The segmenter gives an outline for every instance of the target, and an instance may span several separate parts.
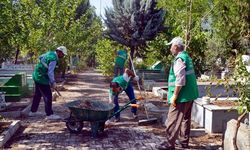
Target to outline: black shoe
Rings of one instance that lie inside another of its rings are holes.
[[[181,144],[182,148],[189,148],[188,144],[183,144],[185,143]]]
[[[175,144],[181,146],[183,148],[188,148],[188,144],[182,143],[180,142],[182,141],[177,140],[176,139]]]
[[[159,145],[155,147],[159,150],[175,150],[175,148],[173,147],[168,147],[164,145]]]

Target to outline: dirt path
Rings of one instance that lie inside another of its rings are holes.
[[[155,124],[151,126],[138,126],[138,120],[131,119],[131,114],[129,109],[122,112],[121,117],[122,117],[121,122],[117,123],[112,122],[107,125],[104,132],[97,137],[99,138],[91,138],[91,133],[88,122],[84,122],[84,128],[80,134],[73,134],[68,131],[63,120],[55,121],[49,121],[45,119],[45,116],[35,117],[20,118],[22,121],[22,127],[18,132],[5,146],[6,149],[58,149],[89,149],[93,150],[114,149],[139,149],[154,150],[156,145],[160,143],[164,138],[164,132],[165,128],[160,124]],[[79,99],[93,99],[97,100],[108,101],[108,90],[109,84],[101,74],[93,70],[89,70],[70,77],[64,86],[65,90],[61,91],[62,97],[58,98],[57,101],[53,102],[53,109],[55,114],[59,114],[63,118],[69,117],[69,111],[67,107],[65,107],[65,103]],[[220,137],[207,135],[199,138],[191,138],[190,145],[190,149],[218,149],[221,144]],[[44,112],[44,106],[42,101],[39,108],[39,112]],[[122,95],[121,98],[124,103],[127,99],[125,95]]]

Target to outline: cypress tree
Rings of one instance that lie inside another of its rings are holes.
[[[164,25],[163,27],[164,22],[165,10],[156,8],[156,0],[113,0],[113,8],[106,8],[105,13],[106,19],[104,20],[107,27],[105,34],[106,37],[130,48],[130,54],[133,60],[134,54],[142,55],[146,52],[147,42],[155,38],[158,33],[164,30]]]

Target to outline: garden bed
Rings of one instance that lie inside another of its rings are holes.
[[[234,107],[238,106],[238,103],[236,101],[228,100],[214,100],[216,101],[212,101],[211,104],[216,105],[222,107]]]

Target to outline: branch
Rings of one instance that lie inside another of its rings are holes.
[[[192,19],[192,0],[190,0],[189,16],[188,23],[186,31],[185,44],[185,49],[189,46],[191,39],[191,35],[190,31]]]
[[[236,128],[233,138],[233,142],[234,150],[238,150],[237,143],[236,144],[237,138],[237,136],[238,130],[240,126],[240,124],[243,119],[247,113],[247,109],[246,109],[243,114],[239,116],[237,121]]]

